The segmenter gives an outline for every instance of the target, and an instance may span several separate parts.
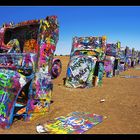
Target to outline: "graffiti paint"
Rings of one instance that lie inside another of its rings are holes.
[[[37,53],[38,51],[38,45],[36,40],[34,39],[30,39],[26,41],[25,41],[24,45],[23,49],[24,47],[23,51],[24,53],[28,52],[33,53]]]
[[[53,60],[51,71],[51,75],[52,79],[54,79],[58,77],[61,73],[62,68],[62,64],[60,60],[56,58],[54,59]]]
[[[54,134],[81,134],[88,130],[94,126],[95,126],[103,121],[103,117],[99,115],[95,114],[93,114],[86,112],[73,112],[71,113],[66,116],[61,116],[57,118],[54,119],[53,122],[49,122],[49,121],[43,125],[45,127],[43,128],[48,130],[47,133]]]
[[[15,71],[7,69],[0,69],[1,77],[1,81],[6,84],[2,85],[4,86],[0,86],[1,92],[0,96],[0,100],[1,106],[0,105],[1,111],[0,111],[2,119],[6,120],[1,122],[3,127],[8,127],[6,126],[10,124],[9,120],[10,118],[10,114],[11,114],[13,110],[12,106],[14,106],[14,101],[16,98],[16,97],[19,93],[19,92],[23,86],[27,83],[28,79],[27,81],[26,77],[19,73]],[[2,78],[6,76],[7,75],[8,80],[4,78]]]
[[[98,81],[97,85],[102,86],[103,82],[102,78],[103,80],[104,67],[104,63],[103,62],[99,62],[99,66],[98,75]]]
[[[74,37],[73,40],[71,52],[70,57],[70,61],[68,65],[65,84],[68,87],[72,87],[76,88],[79,87],[83,88],[88,87],[92,87],[96,85],[101,85],[102,81],[101,83],[102,78],[103,74],[100,73],[103,72],[101,66],[102,68],[101,64],[97,66],[96,63],[97,62],[101,62],[104,60],[105,56],[106,41],[106,37],[104,36],[102,37]],[[98,68],[96,76],[95,74],[94,76],[95,67],[96,67],[97,70]],[[96,83],[98,83],[99,84],[95,84],[96,82],[95,78],[96,79],[100,79],[97,81],[101,81]],[[101,77],[99,78],[98,76],[99,76]],[[98,73],[99,71],[99,74]]]
[[[89,87],[92,86],[92,77],[94,69],[95,64],[93,60],[92,59],[87,57],[82,57],[76,56],[72,59],[71,60],[71,61],[69,65],[69,67],[67,71],[67,80],[70,82],[66,83],[66,86],[71,87],[83,87],[83,88],[87,86],[88,85]]]
[[[125,53],[125,48],[123,47],[121,47],[119,51],[118,57],[119,59],[119,67],[118,65],[119,69],[120,72],[125,71],[125,58],[126,60]]]
[[[118,63],[116,63],[118,59],[119,51],[121,44],[120,46],[120,42],[118,42],[116,43],[107,44],[106,46],[107,47],[106,49],[106,56],[104,62],[104,68],[106,77],[110,77],[108,78],[115,76],[116,76],[117,72],[115,71],[118,71]]]
[[[112,56],[116,57],[118,53],[118,51],[117,44],[111,43],[113,44],[107,44],[106,47],[106,55],[108,56]]]
[[[113,77],[114,64],[115,58],[116,57],[110,56],[106,56],[106,58],[104,62],[104,68],[106,73],[106,77]]]
[[[9,128],[12,123],[15,116],[22,115],[26,120],[30,120],[36,118],[36,117],[49,111],[52,94],[53,85],[52,82],[52,71],[53,57],[56,47],[57,41],[58,43],[59,25],[56,16],[49,16],[45,19],[39,20],[32,20],[19,23],[15,25],[8,25],[0,29],[0,72],[0,126],[4,128]],[[56,74],[57,78],[60,73],[60,69]],[[54,70],[57,65],[61,68],[56,62]]]

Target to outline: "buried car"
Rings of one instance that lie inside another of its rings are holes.
[[[113,43],[109,44],[109,42],[106,46],[106,54],[104,62],[104,66],[106,77],[112,77],[119,74],[118,65],[118,53],[120,46],[120,42],[115,43],[117,44]]]
[[[103,37],[74,37],[73,40],[72,48],[70,56],[70,60],[68,64],[66,78],[64,83],[66,87],[81,88],[90,87],[95,86],[102,85],[102,80],[104,68],[104,63],[103,63],[105,55],[106,43],[106,36],[101,36]]]
[[[56,78],[60,75],[61,71],[61,60],[53,58],[56,47],[58,41],[59,33],[59,25],[56,16],[48,16],[44,19],[38,20],[32,20],[21,22],[15,25],[11,24],[7,25],[6,23],[0,30],[0,126],[3,128],[10,128],[11,124],[12,124],[15,117],[22,117],[26,120],[30,120],[37,117],[43,113],[45,113],[49,110],[51,99],[53,86],[52,79]]]
[[[126,61],[125,59],[126,63],[126,70],[127,70],[131,67],[132,61],[132,49],[130,49],[127,45],[126,48]]]
[[[118,68],[119,66],[119,71],[121,72],[125,71],[126,67],[125,69],[126,66],[126,62],[125,64],[126,60],[126,54],[125,56],[126,52],[125,54],[125,48],[124,47],[120,47],[119,54],[118,55],[119,59],[119,63]]]

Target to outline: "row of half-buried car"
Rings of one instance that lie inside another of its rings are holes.
[[[5,24],[0,30],[0,126],[3,128],[9,128],[13,122],[14,118],[22,117],[26,120],[30,120],[37,117],[43,113],[45,113],[49,110],[49,106],[50,106],[53,87],[52,79],[53,79],[59,76],[61,71],[61,60],[52,58],[56,49],[56,45],[58,41],[59,33],[59,25],[56,16],[47,16],[47,18],[39,20],[31,20],[23,22],[14,25],[12,24]]]
[[[126,70],[131,67],[134,67],[138,62],[139,64],[140,56],[140,51],[135,51],[134,47],[132,50],[128,47],[122,48],[120,42],[108,44],[107,41],[106,36],[101,36],[103,37],[74,37],[73,40],[71,52],[70,56],[70,60],[68,64],[66,76],[66,80],[65,78],[64,81],[65,86],[69,87],[78,88],[83,88],[87,87],[100,86],[102,85],[102,80],[103,76],[109,77],[113,77],[114,76],[119,75],[119,73]]]
[[[13,122],[15,117],[22,117],[28,120],[36,118],[40,115],[47,112],[49,109],[52,94],[53,86],[52,79],[56,78],[60,75],[61,71],[61,60],[53,58],[56,47],[58,41],[59,33],[59,25],[56,16],[48,16],[47,18],[40,20],[31,20],[19,23],[15,25],[4,25],[0,30],[0,126],[3,128],[9,128]],[[65,83],[66,87],[90,87],[95,86],[102,85],[102,80],[104,72],[104,66],[105,60],[108,61],[107,55],[112,56],[117,60],[117,55],[114,56],[114,53],[109,54],[109,49],[106,48],[113,48],[108,46],[115,46],[113,45],[106,45],[106,37],[104,36],[102,37],[89,37],[81,38],[75,37],[73,40],[73,45],[70,57],[70,61],[68,65],[67,75]],[[127,62],[123,59],[125,52],[120,50],[121,62],[122,67],[122,61]],[[108,72],[112,73],[112,69],[115,67],[112,63],[107,65],[112,68]],[[111,61],[113,59],[108,59]],[[115,70],[119,68],[117,67]],[[106,68],[107,70],[110,68]]]

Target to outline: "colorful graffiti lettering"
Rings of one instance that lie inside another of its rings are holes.
[[[69,67],[67,71],[67,73],[68,79],[71,85],[78,87],[83,87],[87,86],[87,84],[90,86],[92,86],[92,80],[91,75],[93,74],[94,68],[95,63],[94,62],[91,58],[81,57],[77,57],[79,56],[75,57],[71,60],[71,61],[69,65]],[[68,84],[67,86],[69,86]]]

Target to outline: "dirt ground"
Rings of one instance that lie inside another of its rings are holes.
[[[24,122],[23,120],[19,120],[14,122],[10,129],[6,130],[0,129],[0,134],[37,134],[36,130],[36,126],[38,123],[42,124],[46,122],[47,120],[64,115],[64,116],[71,112],[78,111],[90,112],[93,113],[105,116],[106,118],[103,122],[97,125],[84,133],[87,134],[133,134],[140,133],[140,95],[140,78],[134,79],[129,79],[117,77],[109,78],[103,78],[103,86],[94,88],[82,89],[74,89],[66,88],[63,84],[63,79],[66,75],[66,70],[69,59],[69,56],[59,56],[56,58],[60,58],[63,65],[61,74],[58,78],[53,81],[54,85],[52,100],[55,101],[51,105],[50,112],[43,116],[35,120],[28,122]],[[126,74],[140,76],[140,70],[132,69],[132,68],[127,71],[120,73],[122,74]],[[105,99],[105,102],[100,103],[100,99]]]

